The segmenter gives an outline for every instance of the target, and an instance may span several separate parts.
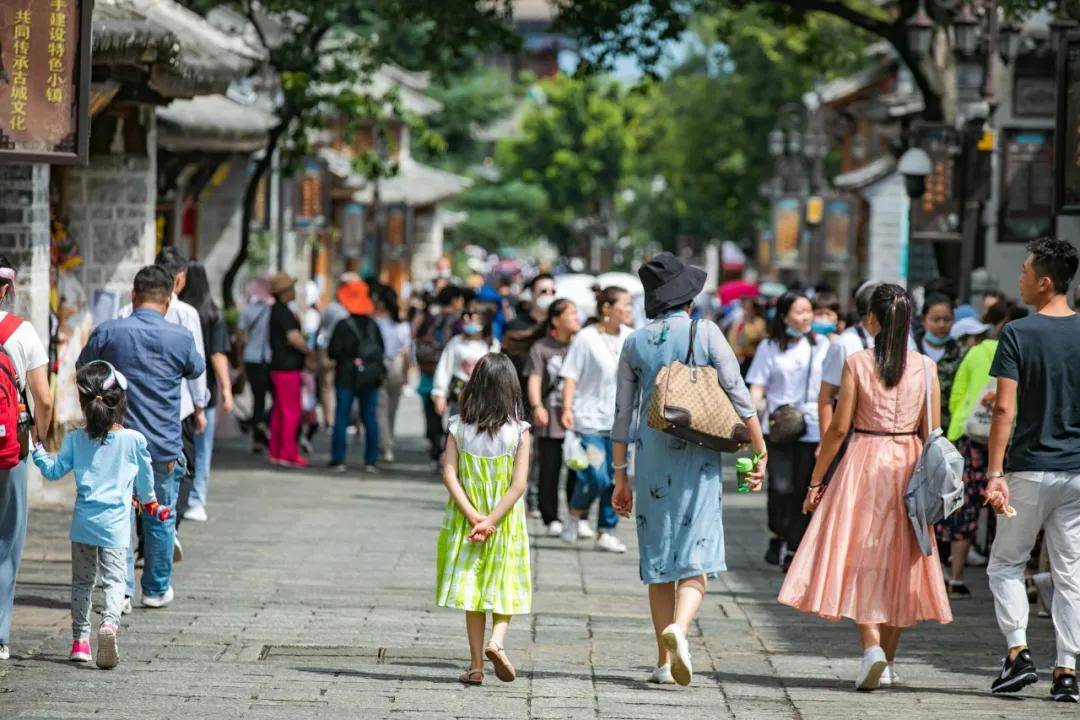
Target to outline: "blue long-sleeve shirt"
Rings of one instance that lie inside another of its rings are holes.
[[[92,440],[82,428],[68,432],[55,458],[42,448],[35,449],[32,458],[44,477],[55,481],[74,471],[77,492],[70,534],[71,541],[102,547],[127,548],[130,541],[130,510],[133,485],[140,503],[145,503],[155,499],[151,459],[146,440],[139,432],[126,428],[110,432],[104,441]]]
[[[94,330],[78,358],[77,368],[96,360],[106,360],[123,373],[128,380],[126,425],[145,435],[153,462],[173,462],[182,456],[181,405],[181,378],[194,379],[206,371],[205,361],[196,347],[194,336],[182,326],[166,321],[162,313],[146,308],[137,308],[129,317],[104,322]]]

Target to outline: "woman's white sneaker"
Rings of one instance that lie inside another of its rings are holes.
[[[884,652],[880,646],[873,646],[865,651],[856,681],[856,689],[864,691],[875,690],[880,687],[880,680],[883,673],[888,666],[887,660]]]
[[[662,632],[661,639],[664,646],[670,653],[671,663],[670,667],[673,678],[678,685],[688,686],[692,680],[692,665],[687,640],[684,633],[678,625],[673,623]]]
[[[576,544],[579,537],[579,527],[581,523],[578,519],[571,517],[564,526],[560,536],[562,541],[569,544]]]
[[[608,552],[617,553],[626,553],[626,547],[624,543],[611,533],[602,533],[596,543],[597,549]]]
[[[589,524],[587,520],[578,520],[578,535],[580,538],[589,539],[596,537],[596,533]]]
[[[555,520],[547,525],[546,533],[548,537],[560,537],[564,529],[564,525],[558,520]]]
[[[675,681],[672,675],[670,664],[665,664],[654,669],[649,675],[648,682],[656,684],[675,684]]]
[[[879,683],[882,687],[898,685],[902,683],[900,676],[896,671],[893,664],[888,663],[880,678]]]

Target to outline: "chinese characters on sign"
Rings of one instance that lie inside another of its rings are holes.
[[[1048,130],[1006,130],[1003,149],[1002,202],[1001,209],[1000,238],[1001,242],[1026,242],[1052,232],[1053,223],[1052,202],[1052,157],[1053,153],[1052,132]]]
[[[955,194],[953,167],[954,156],[958,151],[958,141],[955,130],[948,127],[941,126],[922,128],[920,144],[931,158],[932,166],[931,173],[926,179],[925,195],[912,204],[911,228],[913,236],[929,239],[948,239],[956,236],[959,228],[959,202]]]
[[[85,160],[88,143],[88,112],[90,48],[89,29],[92,0],[4,0],[0,5],[0,161],[76,162]]]

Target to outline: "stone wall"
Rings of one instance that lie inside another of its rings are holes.
[[[44,342],[48,343],[49,329],[49,312],[48,308],[50,249],[49,192],[49,166],[40,164],[27,165],[0,165],[0,252],[8,257],[18,270],[14,311],[31,322]]]
[[[241,228],[243,198],[247,182],[248,156],[232,157],[228,162],[227,173],[219,183],[207,185],[199,196],[198,215],[198,259],[205,265],[214,297],[221,303],[221,286],[223,278],[239,247]],[[242,297],[243,289],[247,283],[247,274],[242,272],[236,283],[235,289],[238,298]]]

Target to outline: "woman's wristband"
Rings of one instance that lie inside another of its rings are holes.
[[[620,465],[614,465],[614,463],[612,467],[614,471],[625,470],[628,468],[628,463],[624,463]]]

